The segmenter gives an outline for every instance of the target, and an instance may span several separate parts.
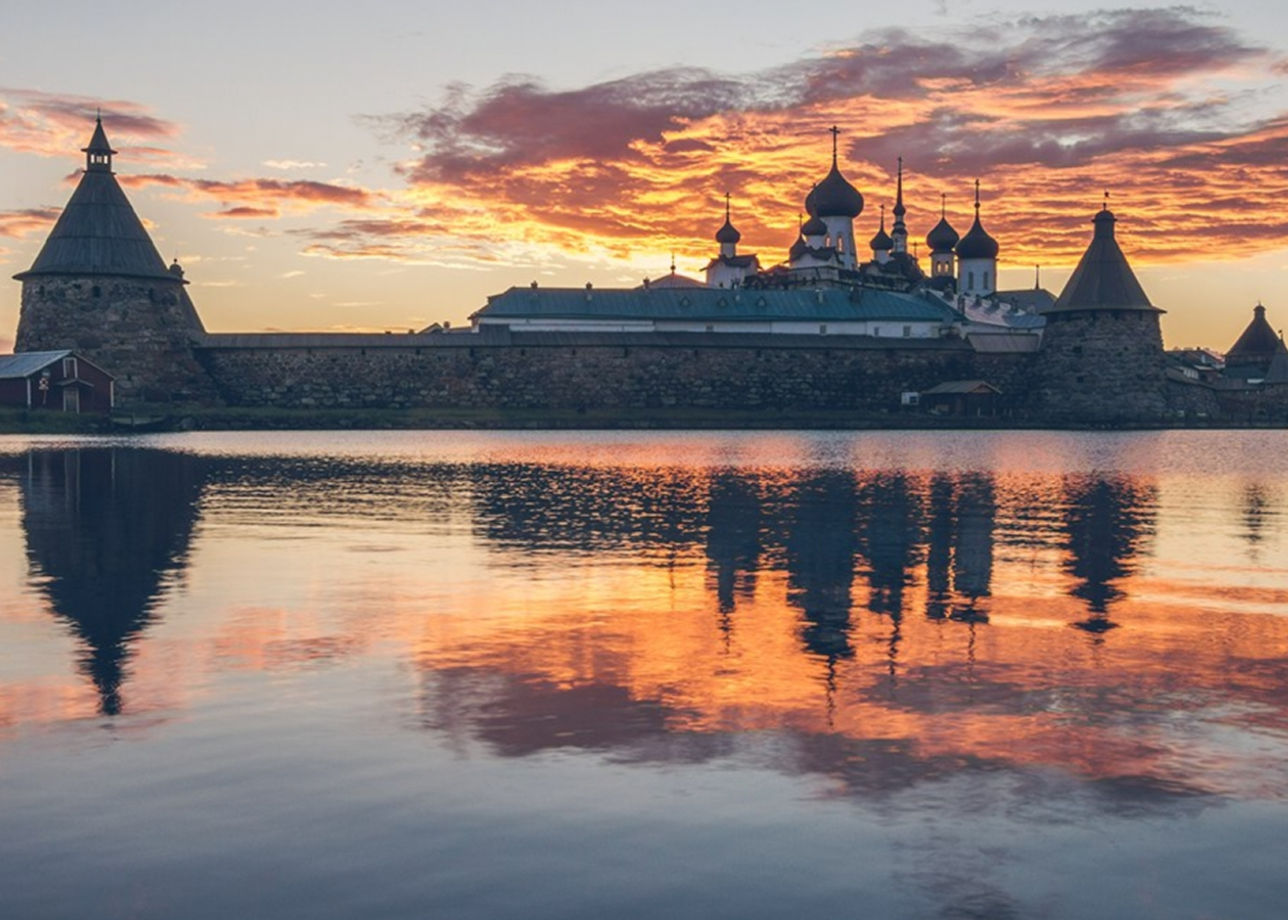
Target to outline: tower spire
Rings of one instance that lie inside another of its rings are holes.
[[[975,187],[975,196],[974,205],[977,219],[980,208],[980,180],[977,178],[974,183]]]
[[[82,151],[86,154],[86,171],[111,171],[111,157],[118,152],[112,149],[106,137],[101,120],[101,112],[96,117],[95,128],[88,144]]]
[[[836,168],[838,163],[838,148],[839,128],[835,125],[833,125],[830,130],[832,137],[832,159],[833,167]]]
[[[903,203],[902,186],[903,160],[900,155],[897,165],[897,181],[896,202],[893,209],[894,221],[891,233],[893,244],[894,253],[906,253],[908,249],[908,232],[904,220],[906,209]]]
[[[903,161],[901,155],[898,159],[897,178],[897,187],[896,202],[894,212],[896,217],[902,216],[906,211],[903,204],[902,187],[902,179]]]

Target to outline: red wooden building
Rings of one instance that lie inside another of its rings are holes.
[[[108,413],[114,406],[114,377],[80,355],[70,350],[27,352],[0,356],[0,406],[74,412]]]

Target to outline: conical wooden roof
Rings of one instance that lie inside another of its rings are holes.
[[[1093,220],[1094,228],[1093,239],[1057,300],[1045,313],[1105,310],[1130,310],[1161,313],[1165,312],[1152,305],[1128,263],[1114,236],[1115,216],[1106,208],[1100,211]]]
[[[1284,348],[1284,344],[1266,319],[1264,306],[1258,304],[1254,309],[1254,317],[1236,342],[1226,353],[1226,365],[1231,366],[1268,362]]]
[[[99,122],[86,152],[91,160],[99,153],[100,161],[90,163],[29,271],[14,276],[19,280],[42,275],[109,275],[177,280],[167,269],[162,258],[110,169],[110,146]]]

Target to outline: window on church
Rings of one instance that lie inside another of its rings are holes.
[[[973,290],[975,285],[974,278],[974,272],[970,271],[968,274],[967,288],[970,290]]]
[[[983,288],[988,290],[989,286],[989,272],[984,270],[983,275]]]
[[[902,332],[903,337],[911,337],[912,331],[912,327],[909,325],[904,325]]]
[[[819,334],[827,334],[827,324],[820,324],[819,329]]]

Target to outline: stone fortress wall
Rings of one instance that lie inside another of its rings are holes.
[[[1034,355],[984,356],[959,339],[878,345],[871,338],[844,336],[701,334],[514,333],[507,335],[210,335],[195,353],[229,405],[302,408],[633,409],[830,409],[877,415],[900,410],[902,392],[922,391],[946,380],[986,377],[1002,388],[1019,387],[1030,374]]]

